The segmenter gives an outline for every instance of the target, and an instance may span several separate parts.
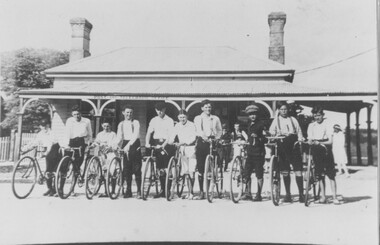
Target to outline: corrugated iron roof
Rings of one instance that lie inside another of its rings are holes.
[[[105,54],[86,58],[47,70],[46,74],[79,73],[93,73],[97,74],[102,73],[122,73],[145,72],[217,72],[240,71],[244,72],[249,71],[285,71],[294,70],[276,62],[256,58],[229,47],[163,47],[159,48],[139,47],[125,47]]]

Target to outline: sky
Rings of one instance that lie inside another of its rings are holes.
[[[74,17],[84,17],[94,25],[91,35],[90,51],[93,56],[124,47],[161,47],[228,46],[256,57],[266,59],[268,55],[269,38],[268,13],[282,11],[287,15],[284,44],[286,65],[300,72],[344,60],[340,65],[334,65],[313,74],[303,73],[296,77],[295,82],[306,86],[341,88],[349,86],[377,90],[376,36],[376,0],[370,0],[232,0],[228,1],[220,0],[111,0],[105,1],[95,0],[0,0],[0,52],[9,51],[25,47],[38,48],[49,48],[59,50],[70,50],[71,28],[68,20]],[[364,54],[353,59],[346,58],[364,52]],[[326,75],[323,71],[334,80],[323,79]]]

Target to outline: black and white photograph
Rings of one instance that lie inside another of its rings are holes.
[[[233,244],[300,244],[379,245],[378,116],[380,10],[380,0],[49,0],[0,0],[0,244],[122,244],[126,243]]]

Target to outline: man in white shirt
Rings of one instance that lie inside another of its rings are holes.
[[[72,117],[68,118],[66,122],[66,135],[68,138],[68,147],[81,147],[81,154],[76,150],[75,155],[74,165],[78,170],[83,163],[85,147],[92,141],[92,134],[91,123],[89,119],[82,117],[79,106],[76,105],[72,107]]]
[[[182,152],[181,165],[182,163],[181,175],[185,176],[187,180],[189,190],[189,194],[184,199],[193,199],[193,189],[192,187],[194,183],[194,177],[195,168],[196,164],[195,151],[196,131],[194,123],[187,120],[187,112],[184,110],[180,110],[178,117],[179,123],[176,124],[174,128],[174,132],[171,138],[170,143],[172,144],[175,140],[176,136],[178,139],[178,143],[173,143],[183,147],[180,149]]]
[[[269,129],[271,135],[281,136],[285,136],[282,143],[278,144],[278,151],[280,164],[280,168],[284,183],[286,194],[284,202],[292,202],[290,190],[290,181],[291,183],[290,174],[290,164],[292,164],[296,177],[296,181],[299,192],[299,202],[304,202],[303,187],[303,178],[302,174],[303,166],[301,155],[299,151],[294,148],[295,142],[304,140],[302,132],[298,122],[295,118],[289,115],[289,105],[285,102],[280,102],[278,106],[279,114],[274,119]]]
[[[203,178],[206,158],[209,153],[210,145],[211,144],[207,141],[211,138],[219,139],[222,134],[222,128],[220,120],[217,116],[211,114],[212,106],[210,100],[203,100],[201,104],[202,113],[195,117],[194,121],[198,138],[197,143],[196,150],[197,168],[199,176],[198,177],[200,192],[199,199],[204,199],[205,197],[203,186]]]
[[[45,156],[46,164],[46,176],[47,180],[46,182],[48,189],[43,195],[46,196],[53,196],[56,194],[56,190],[54,186],[53,179],[55,173],[61,157],[59,153],[59,147],[58,140],[53,132],[50,128],[50,120],[44,119],[39,121],[39,126],[40,130],[36,137],[35,141],[32,142],[26,146],[23,146],[22,151],[25,152],[29,151],[37,147],[38,150],[42,150],[41,147],[46,151],[42,154]]]
[[[159,102],[155,104],[155,109],[157,116],[152,119],[149,124],[146,137],[146,148],[150,148],[150,140],[153,135],[153,144],[155,147],[156,155],[155,153],[156,158],[157,170],[158,168],[160,173],[160,177],[161,191],[153,198],[165,197],[165,179],[166,174],[165,169],[166,169],[171,156],[173,155],[173,149],[168,145],[172,132],[174,128],[174,121],[169,117],[165,114],[166,110],[166,106],[165,102]]]
[[[333,204],[341,204],[337,198],[336,193],[337,188],[335,178],[336,173],[335,170],[334,161],[332,153],[332,146],[333,126],[328,123],[324,118],[324,113],[323,108],[319,106],[315,106],[312,110],[313,116],[315,121],[309,125],[307,132],[309,144],[313,145],[312,146],[312,150],[313,160],[315,164],[315,171],[316,177],[319,182],[321,192],[320,203],[327,203],[325,192],[325,175],[327,175],[330,180],[332,194],[333,196]],[[325,148],[320,144],[323,144],[327,147]]]
[[[126,105],[123,110],[123,114],[125,118],[124,121],[120,122],[118,126],[117,133],[117,141],[123,150],[124,151],[123,172],[123,179],[125,179],[127,183],[127,189],[124,194],[124,198],[128,198],[132,197],[132,176],[134,173],[137,187],[137,198],[140,199],[141,197],[141,172],[142,162],[140,146],[140,125],[139,121],[133,118],[134,108],[130,105]]]

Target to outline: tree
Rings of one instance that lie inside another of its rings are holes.
[[[17,113],[19,110],[19,100],[17,92],[21,89],[34,89],[49,88],[53,86],[53,79],[47,78],[44,72],[47,69],[67,63],[69,60],[69,52],[65,51],[59,51],[47,49],[35,49],[25,48],[14,51],[1,54],[1,77],[0,90],[4,91],[9,96],[13,98],[4,102],[5,119],[1,122],[0,126],[5,129],[16,129],[18,120]],[[23,131],[26,132],[34,131],[35,125],[40,119],[49,117],[49,109],[47,104],[39,101],[35,101],[28,107],[24,116]]]

